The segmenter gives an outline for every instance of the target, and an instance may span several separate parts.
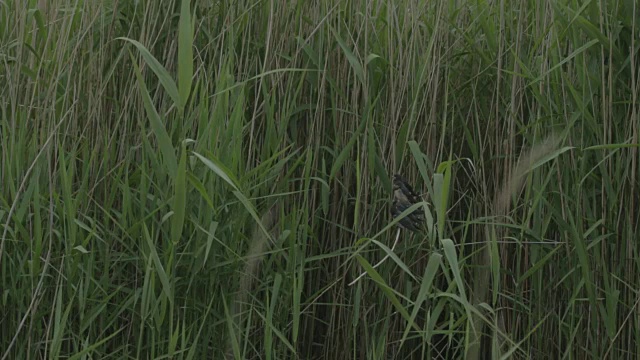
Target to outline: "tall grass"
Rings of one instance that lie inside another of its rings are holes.
[[[638,164],[640,9],[635,1],[316,1],[8,1],[0,2],[0,270],[0,359],[73,358],[405,359],[498,358],[637,359],[640,354],[640,269]],[[399,231],[389,212],[391,174],[401,172],[424,194],[427,229],[423,236]]]

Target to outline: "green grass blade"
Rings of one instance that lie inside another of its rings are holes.
[[[159,147],[164,159],[165,165],[167,167],[168,173],[172,178],[175,178],[177,170],[177,161],[174,148],[168,133],[154,105],[148,92],[141,73],[132,56],[132,59],[141,95],[143,99],[145,109],[152,129],[158,141]]]
[[[186,154],[187,150],[183,143],[180,160],[178,165],[177,174],[175,180],[174,191],[173,214],[171,228],[171,239],[174,245],[177,244],[182,234],[185,219],[186,205],[186,192],[187,194],[186,185],[187,185],[186,178]]]
[[[189,97],[191,89],[193,72],[193,30],[191,18],[190,0],[182,0],[179,24],[178,55],[178,86],[181,110],[185,106]]]
[[[161,65],[159,61],[147,50],[145,46],[135,40],[124,37],[120,37],[116,40],[124,40],[132,44],[137,48],[147,64],[157,76],[160,82],[178,108],[183,108],[177,86],[165,67]]]
[[[143,226],[144,232],[144,237],[146,241],[147,245],[149,249],[149,255],[155,266],[155,269],[162,285],[162,289],[167,298],[172,302],[173,300],[173,293],[171,288],[171,284],[160,259],[157,252],[156,247],[152,240],[146,225]]]

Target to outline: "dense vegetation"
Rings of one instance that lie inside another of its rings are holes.
[[[39,1],[0,1],[0,339],[0,359],[76,358],[277,359],[360,359],[497,358],[637,359],[640,355],[640,278],[638,137],[640,122],[640,6],[635,0],[553,1],[362,1],[205,1],[201,0]],[[408,177],[426,201],[415,206],[428,218],[424,235],[399,230],[389,211],[393,173]]]

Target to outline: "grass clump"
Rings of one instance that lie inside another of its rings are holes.
[[[0,188],[0,358],[239,358],[243,359],[578,358],[637,358],[640,353],[640,249],[638,242],[639,11],[635,2],[520,2],[322,1],[318,2],[132,1],[4,1],[0,10]],[[402,173],[424,197],[416,207],[425,213],[425,234],[400,233],[389,212],[393,173]]]

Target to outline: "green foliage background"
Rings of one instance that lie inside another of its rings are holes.
[[[632,0],[606,1],[360,1],[176,1],[11,0],[0,2],[0,346],[1,359],[53,358],[300,359],[518,358],[637,359],[640,354],[640,269],[638,172],[640,5]],[[398,231],[388,212],[392,173],[403,173],[424,195],[429,230],[420,236]],[[514,188],[504,214],[494,201],[516,173],[516,163],[552,135],[558,145],[527,165],[522,187]],[[481,348],[474,331],[485,332]]]

